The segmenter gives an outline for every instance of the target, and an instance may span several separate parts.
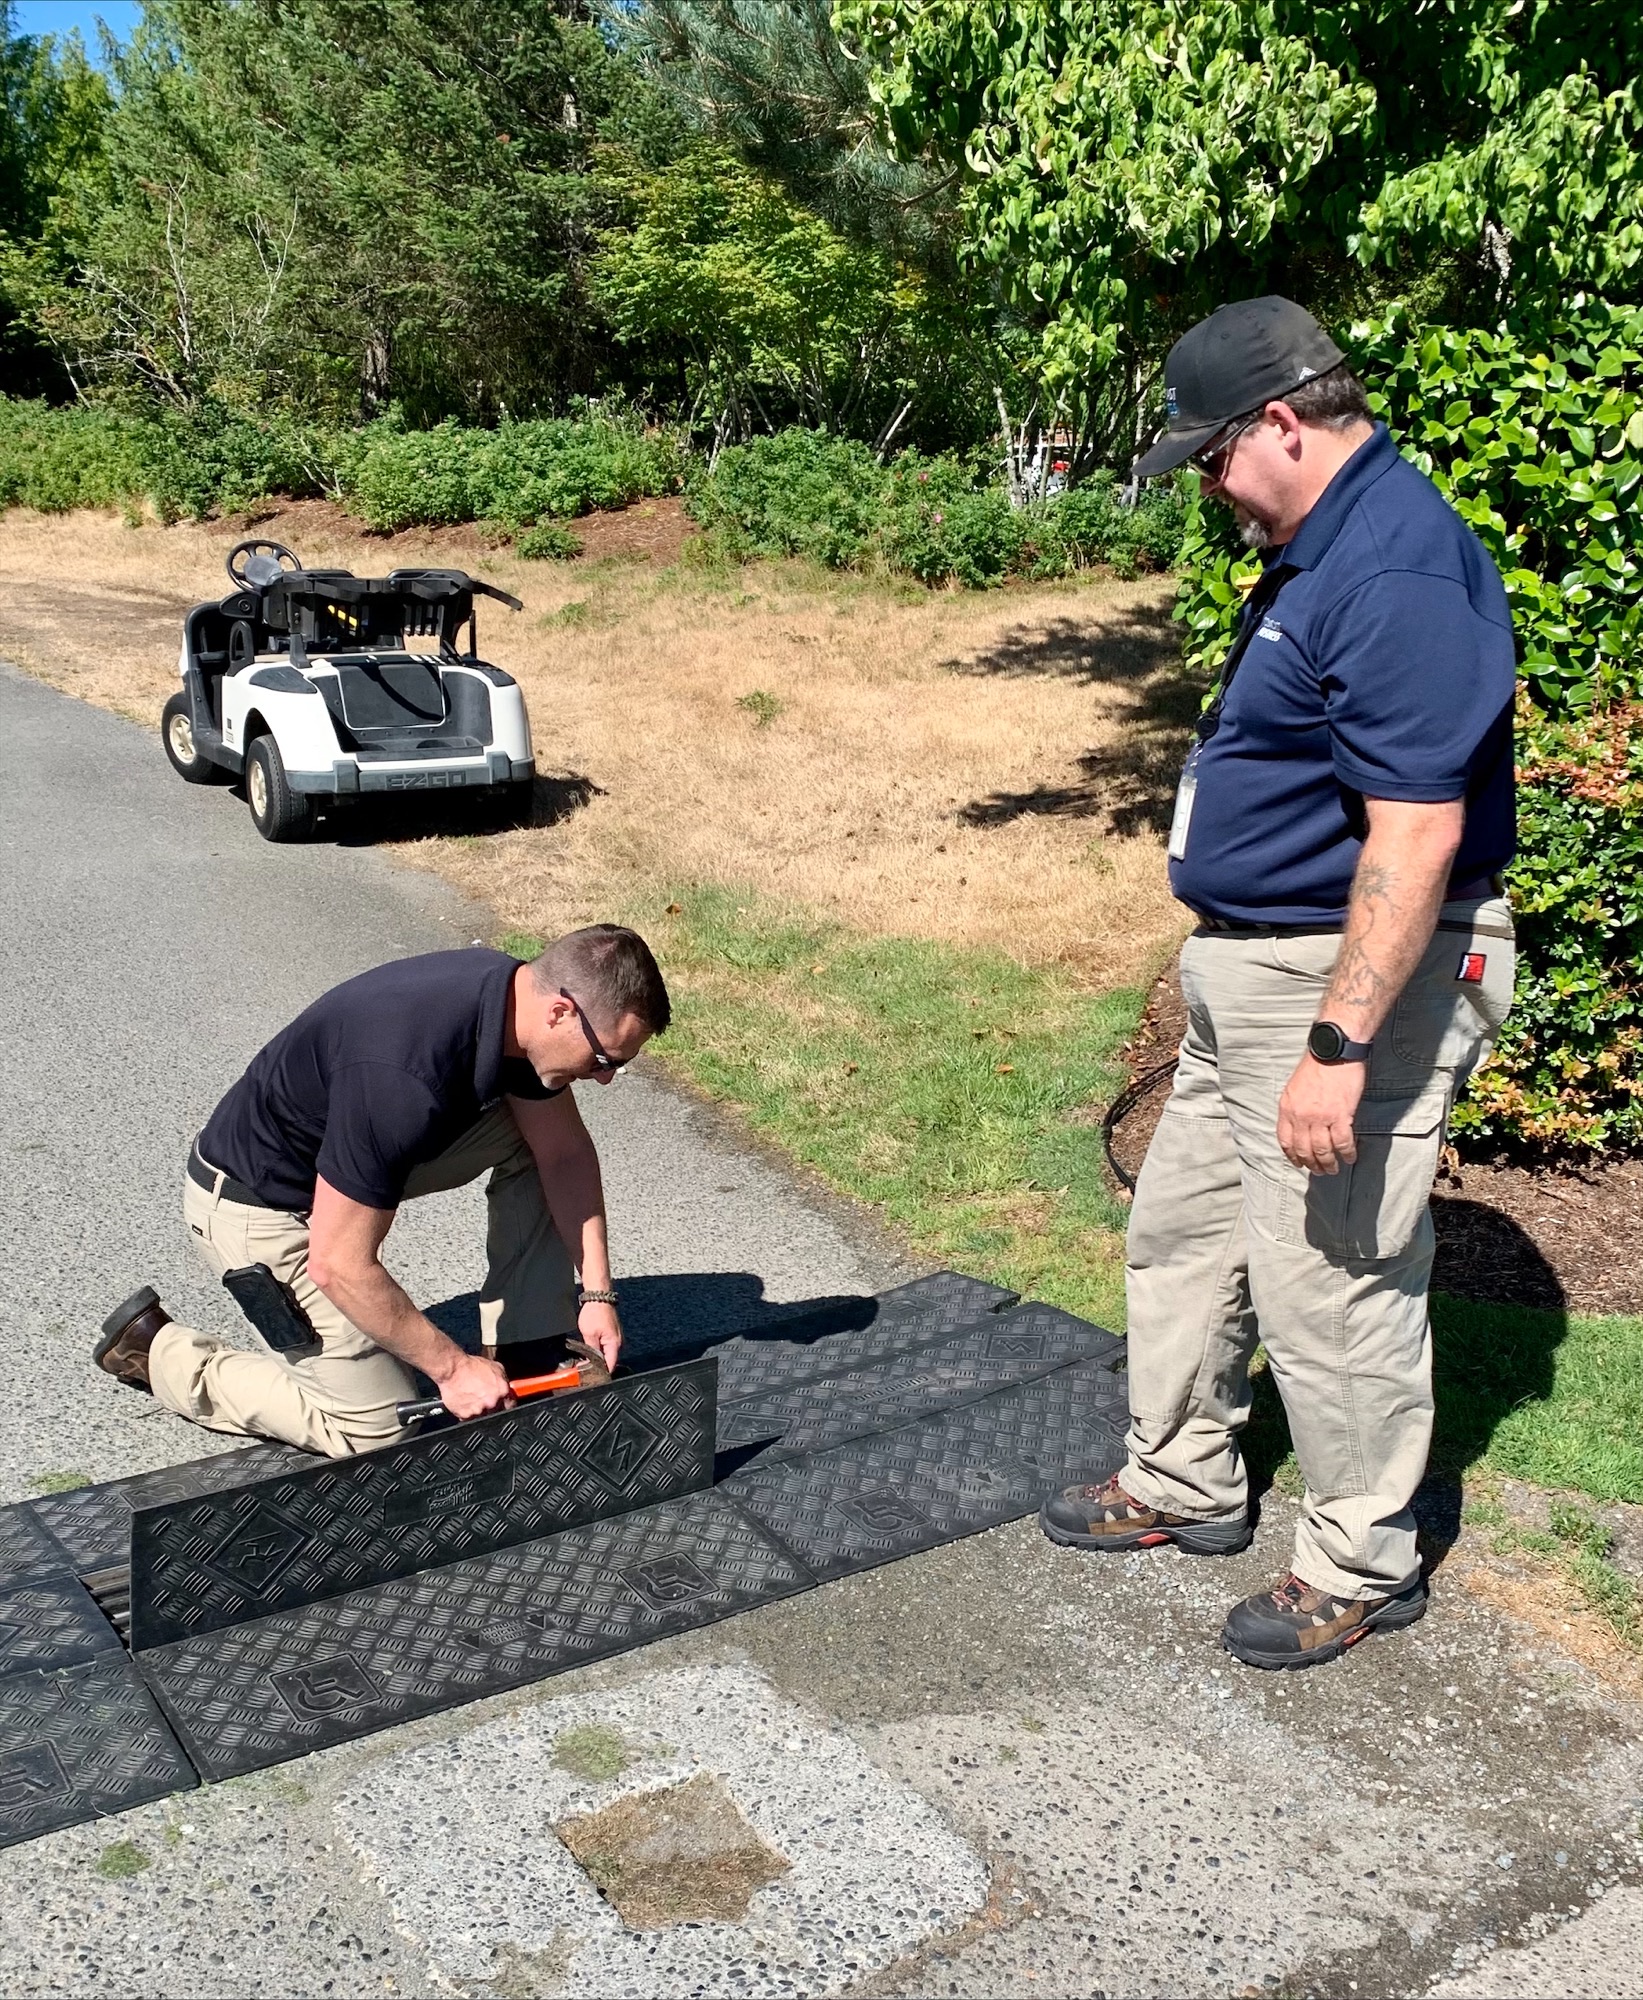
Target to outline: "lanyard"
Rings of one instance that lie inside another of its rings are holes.
[[[1199,716],[1196,727],[1198,744],[1208,743],[1219,727],[1226,697],[1238,667],[1265,614],[1285,581],[1298,572],[1295,566],[1278,560],[1265,571],[1247,601],[1235,640],[1222,666],[1212,699]]]

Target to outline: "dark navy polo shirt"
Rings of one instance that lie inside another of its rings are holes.
[[[1183,859],[1169,863],[1172,892],[1197,913],[1231,922],[1341,925],[1365,830],[1364,798],[1423,803],[1466,800],[1465,830],[1451,879],[1458,885],[1503,868],[1515,851],[1512,720],[1516,651],[1504,587],[1492,558],[1428,479],[1400,456],[1384,426],[1378,425],[1329,485],[1289,545],[1269,556],[1266,577],[1276,583],[1234,673],[1216,730],[1197,757],[1196,791]]]
[[[559,1093],[546,1089],[523,1058],[504,1056],[508,990],[520,962],[497,950],[465,949],[415,956],[371,969],[322,995],[263,1049],[213,1112],[196,1143],[204,1162],[247,1184],[274,1207],[302,1213],[312,1207],[317,1176],[368,1208],[395,1209],[412,1169],[439,1156],[501,1095],[540,1099]]]

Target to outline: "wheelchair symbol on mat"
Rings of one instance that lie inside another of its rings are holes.
[[[55,1752],[48,1744],[37,1744],[0,1758],[0,1812],[13,1812],[39,1804],[68,1790],[68,1779]]]
[[[299,1721],[324,1718],[347,1708],[376,1704],[379,1690],[374,1679],[352,1656],[342,1656],[274,1674],[270,1680],[281,1700]]]
[[[859,1526],[874,1534],[896,1534],[910,1528],[921,1528],[928,1525],[928,1518],[922,1511],[899,1495],[889,1491],[876,1491],[835,1499],[834,1504],[838,1512]]]
[[[712,1587],[711,1580],[692,1559],[682,1553],[658,1558],[630,1569],[625,1574],[625,1580],[635,1592],[656,1608],[663,1609],[701,1594]]]

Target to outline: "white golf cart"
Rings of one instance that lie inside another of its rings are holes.
[[[520,611],[520,600],[459,570],[399,569],[382,579],[360,578],[345,570],[309,570],[281,543],[253,540],[239,543],[226,560],[234,591],[219,602],[198,604],[186,617],[179,667],[183,687],[166,702],[162,726],[167,757],[187,783],[231,783],[241,778],[256,830],[268,841],[297,840],[311,828],[318,813],[377,794],[464,790],[510,821],[528,815],[534,767],[530,729],[521,692],[512,677],[478,657],[474,597],[484,594]]]

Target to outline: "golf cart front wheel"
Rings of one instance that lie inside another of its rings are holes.
[[[299,839],[311,829],[313,814],[309,798],[292,790],[276,743],[270,735],[256,737],[245,757],[245,791],[254,825],[265,841],[287,842]]]
[[[179,690],[168,699],[162,713],[162,739],[168,759],[174,769],[187,783],[204,785],[224,781],[228,774],[199,754],[194,736],[190,701],[186,692]]]

